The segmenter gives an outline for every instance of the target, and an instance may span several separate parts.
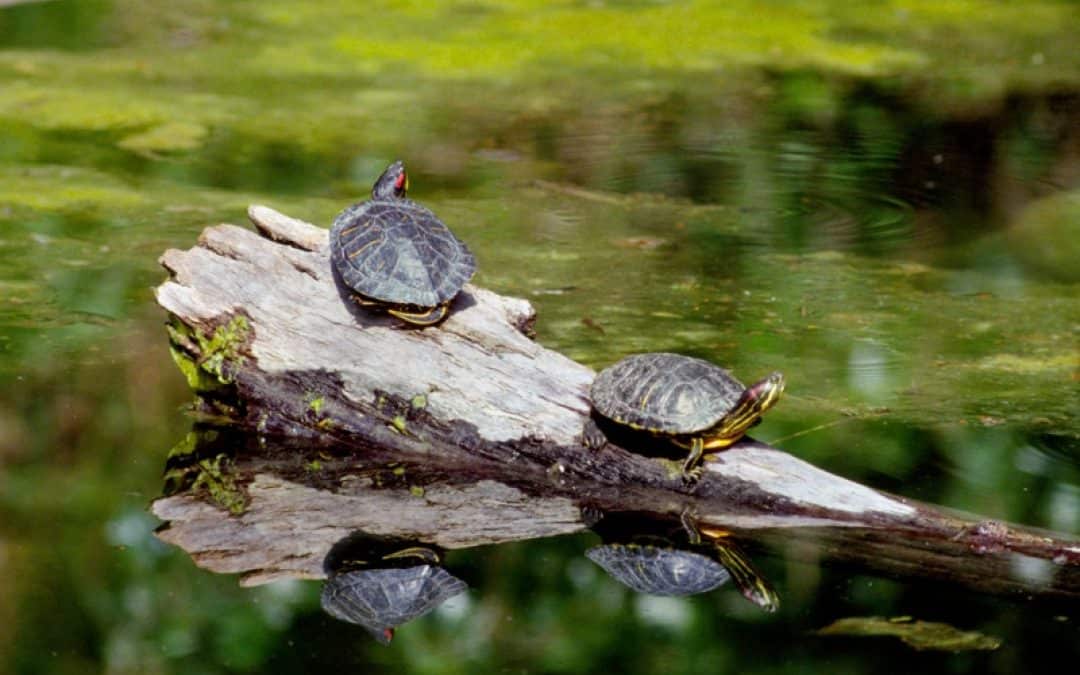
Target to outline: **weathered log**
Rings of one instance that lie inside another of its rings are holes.
[[[1080,596],[1080,541],[953,513],[868,488],[828,473],[779,450],[748,438],[707,460],[701,481],[688,487],[673,466],[611,444],[596,452],[582,447],[579,434],[589,414],[587,391],[593,371],[529,339],[534,312],[528,303],[468,285],[455,301],[449,318],[436,329],[401,329],[397,320],[359,308],[331,274],[325,230],[256,205],[248,213],[260,234],[227,224],[208,228],[189,251],[169,250],[161,259],[172,277],[157,289],[158,303],[169,312],[173,354],[199,396],[198,411],[251,432],[255,438],[304,439],[307,444],[284,451],[249,447],[235,453],[230,478],[242,492],[242,513],[233,516],[189,491],[156,501],[153,512],[167,522],[159,536],[188,550],[199,563],[217,571],[242,572],[248,584],[287,575],[320,577],[322,558],[336,541],[354,530],[407,537],[451,549],[583,530],[582,506],[609,512],[692,513],[704,530],[722,529],[774,543],[802,542],[809,555],[839,558],[889,572],[937,577],[991,590]]]

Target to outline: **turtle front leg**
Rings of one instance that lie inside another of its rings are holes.
[[[688,484],[694,484],[700,479],[703,469],[701,465],[704,449],[704,440],[700,437],[694,437],[691,442],[689,454],[684,462],[682,471],[684,481]]]
[[[690,544],[695,546],[702,544],[702,537],[700,531],[697,526],[694,513],[690,506],[685,506],[680,514],[680,522]]]
[[[601,448],[608,443],[606,436],[594,419],[590,418],[585,424],[582,431],[582,443],[588,448],[596,450]]]

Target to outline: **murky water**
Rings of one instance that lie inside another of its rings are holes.
[[[1080,531],[1080,229],[1080,68],[1073,34],[1080,17],[1072,3],[883,3],[854,12],[844,3],[567,3],[551,8],[532,2],[448,3],[435,10],[393,3],[170,4],[168,8],[119,1],[0,4],[0,626],[0,672],[296,672],[344,662],[395,672],[880,671],[884,653],[896,669],[932,668],[954,672],[1026,672],[1077,656],[1076,602],[1031,601],[813,563],[773,545],[752,552],[784,601],[778,614],[763,614],[729,588],[686,600],[633,595],[581,556],[594,535],[449,553],[446,562],[473,590],[401,629],[388,649],[320,612],[318,583],[295,581],[242,590],[234,577],[197,570],[185,554],[154,539],[147,504],[161,494],[164,457],[191,428],[181,409],[191,396],[172,362],[152,288],[165,277],[156,260],[167,247],[188,248],[209,223],[244,223],[246,205],[261,202],[325,227],[342,207],[361,197],[386,161],[400,156],[411,167],[412,195],[436,211],[476,251],[479,286],[529,299],[539,311],[538,341],[598,369],[636,351],[677,351],[718,361],[747,381],[781,369],[789,392],[754,435],[834,473],[901,495],[1074,535]],[[822,637],[812,633],[839,618],[877,615],[941,622],[1002,639],[998,650],[957,654],[917,653],[893,638]]]

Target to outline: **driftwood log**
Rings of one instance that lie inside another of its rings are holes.
[[[171,277],[157,289],[157,301],[169,314],[173,354],[197,393],[198,413],[250,433],[231,456],[228,480],[239,495],[235,514],[189,490],[158,499],[152,509],[165,522],[158,536],[187,550],[198,564],[218,572],[243,573],[246,585],[286,576],[321,578],[323,558],[334,543],[354,531],[407,537],[450,549],[583,531],[582,507],[606,512],[691,513],[704,530],[722,529],[769,549],[795,551],[811,559],[837,559],[893,574],[931,577],[994,591],[1073,597],[1080,595],[1080,542],[1064,536],[959,514],[874,490],[826,472],[784,452],[748,438],[707,460],[702,480],[689,488],[668,465],[611,444],[596,452],[581,446],[580,431],[590,412],[586,391],[595,373],[529,338],[534,312],[527,302],[468,285],[455,301],[449,318],[436,329],[402,329],[395,319],[358,308],[334,278],[328,257],[327,231],[256,205],[248,213],[258,232],[228,224],[207,228],[190,251],[169,250],[160,258]]]

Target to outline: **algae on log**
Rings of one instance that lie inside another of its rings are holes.
[[[593,371],[530,340],[533,310],[528,303],[468,285],[452,304],[450,317],[436,329],[401,329],[398,320],[359,308],[335,279],[328,257],[327,231],[256,205],[248,210],[259,233],[227,224],[206,229],[190,251],[168,250],[160,260],[172,277],[157,289],[158,303],[170,313],[170,336],[175,357],[197,393],[200,412],[266,438],[303,439],[312,448],[338,448],[325,456],[336,457],[346,448],[357,465],[376,460],[438,474],[441,483],[482,485],[476,499],[423,500],[426,517],[383,522],[369,501],[355,498],[355,477],[346,470],[279,473],[267,459],[249,455],[235,484],[247,490],[245,511],[222,527],[206,509],[217,509],[189,492],[159,499],[153,509],[167,523],[160,536],[183,546],[201,564],[263,580],[284,574],[319,576],[317,563],[341,535],[343,525],[406,536],[453,548],[583,530],[582,507],[609,512],[692,513],[704,532],[723,530],[801,551],[809,557],[833,557],[895,573],[938,577],[993,590],[1080,596],[1080,542],[942,510],[874,490],[826,472],[781,451],[748,438],[707,460],[701,481],[689,488],[669,465],[610,444],[597,452],[580,445],[580,432],[589,414],[588,391]],[[304,466],[320,468],[323,459],[306,457]],[[273,546],[258,549],[257,539],[273,540]],[[413,484],[402,495],[417,497]],[[513,518],[501,506],[513,505]]]

